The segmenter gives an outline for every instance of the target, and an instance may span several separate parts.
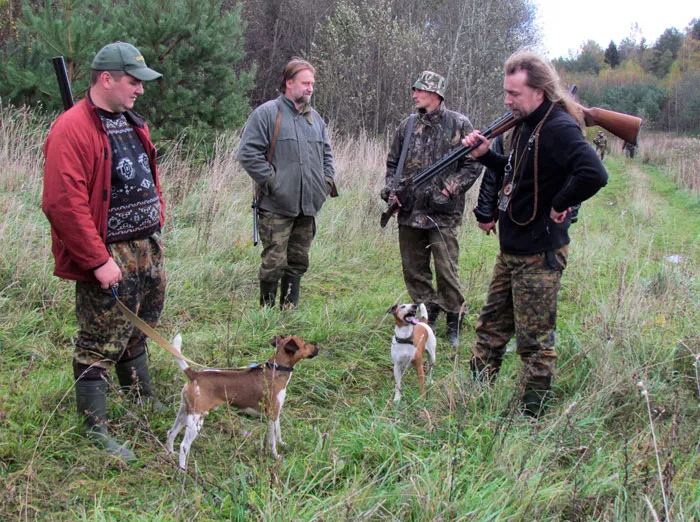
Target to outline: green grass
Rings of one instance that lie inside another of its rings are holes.
[[[570,262],[563,279],[558,322],[556,399],[545,419],[533,424],[514,414],[521,363],[510,353],[493,388],[478,387],[468,379],[466,362],[497,249],[497,240],[478,231],[468,211],[461,232],[460,273],[468,306],[461,348],[455,351],[443,340],[444,322],[438,323],[438,364],[426,398],[419,396],[414,371],[405,376],[402,403],[393,405],[393,381],[389,347],[393,321],[384,313],[392,303],[408,301],[401,277],[395,228],[379,229],[382,147],[364,158],[347,143],[337,145],[341,198],[329,201],[320,215],[310,271],[303,280],[300,310],[285,313],[258,309],[256,280],[260,249],[251,245],[248,181],[232,160],[236,136],[226,138],[221,157],[205,170],[173,156],[165,159],[161,173],[169,205],[166,239],[169,294],[159,331],[168,338],[182,331],[184,355],[213,367],[241,366],[270,357],[269,340],[277,333],[295,333],[320,344],[321,355],[297,366],[280,422],[286,446],[278,463],[263,452],[266,425],[223,407],[211,413],[191,450],[188,473],[181,473],[162,445],[175,416],[184,377],[170,355],[151,343],[151,367],[159,397],[171,410],[154,414],[135,406],[115,389],[110,390],[110,418],[116,439],[131,442],[140,461],[130,466],[100,454],[78,431],[71,369],[72,339],[76,333],[72,284],[52,277],[47,226],[40,210],[41,168],[37,145],[24,159],[8,158],[0,187],[0,227],[4,238],[0,260],[0,518],[24,520],[390,520],[413,521],[438,520],[652,520],[665,514],[647,408],[635,384],[642,380],[649,391],[665,491],[673,520],[700,520],[699,472],[700,402],[694,356],[699,353],[698,200],[669,184],[661,170],[612,155],[606,159],[611,184],[585,206],[573,230]],[[5,129],[12,127],[11,115],[3,114]],[[681,255],[681,263],[667,261],[672,254]]]

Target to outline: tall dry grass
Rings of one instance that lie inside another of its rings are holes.
[[[125,469],[104,457],[77,433],[70,364],[75,327],[72,284],[52,277],[48,227],[40,208],[42,161],[40,151],[48,124],[27,111],[4,109],[0,126],[0,203],[3,240],[0,251],[0,519],[215,520],[646,520],[667,512],[674,521],[700,517],[697,489],[700,384],[697,362],[700,358],[697,218],[655,192],[651,166],[613,154],[606,160],[611,184],[582,208],[580,222],[572,228],[573,243],[559,301],[556,397],[549,414],[537,425],[522,421],[517,414],[520,361],[510,352],[494,388],[479,387],[469,378],[466,363],[497,248],[497,239],[479,233],[468,210],[460,234],[460,272],[468,305],[461,350],[453,351],[444,340],[444,322],[438,323],[438,363],[433,386],[421,398],[412,373],[405,378],[403,403],[395,408],[388,344],[392,327],[385,308],[405,297],[394,227],[378,228],[387,144],[363,135],[354,140],[332,137],[341,197],[328,201],[319,217],[311,268],[302,285],[303,306],[291,315],[256,307],[259,249],[252,246],[249,179],[234,160],[239,135],[230,132],[217,137],[215,158],[205,163],[175,147],[159,161],[167,208],[168,296],[160,330],[167,335],[182,330],[185,354],[212,366],[237,366],[260,361],[269,354],[268,339],[275,333],[294,331],[321,343],[322,354],[296,371],[281,423],[288,445],[281,462],[272,462],[261,452],[266,427],[222,408],[209,416],[191,455],[192,474],[179,475],[175,463],[163,455],[162,441],[173,419],[183,378],[169,354],[152,346],[151,363],[160,398],[174,410],[163,414],[140,411],[115,391],[110,396],[112,427],[118,438],[135,442],[144,467]],[[643,380],[648,395],[640,402],[636,383]],[[468,209],[473,208],[477,189],[471,191]]]
[[[694,136],[681,136],[668,133],[652,132],[642,132],[635,160],[656,165],[672,181],[678,186],[688,191],[696,197],[700,197],[700,137]],[[620,152],[623,143],[616,139],[612,147],[614,152]]]

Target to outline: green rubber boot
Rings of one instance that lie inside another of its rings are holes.
[[[107,383],[103,380],[78,380],[75,387],[76,391],[77,406],[78,414],[83,416],[85,434],[105,450],[108,454],[126,461],[136,460],[132,451],[117,442],[109,435],[106,420],[106,399]]]
[[[300,286],[301,276],[292,276],[286,275],[282,277],[280,297],[280,308],[283,310],[298,307],[300,291]]]
[[[153,387],[148,367],[148,360],[147,353],[145,352],[134,359],[124,362],[120,362],[115,365],[117,376],[121,387],[124,392],[130,395],[139,397],[152,405],[153,410],[160,412],[166,411],[166,407],[156,398]]]
[[[274,307],[276,303],[276,297],[278,285],[277,281],[270,282],[266,281],[260,281],[260,307]]]

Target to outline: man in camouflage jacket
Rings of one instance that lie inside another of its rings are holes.
[[[593,141],[597,153],[602,161],[604,157],[607,147],[607,140],[605,136],[603,131],[600,131]]]
[[[470,158],[466,157],[457,162],[420,187],[412,188],[410,200],[411,204],[402,206],[397,217],[399,228],[399,242],[405,284],[413,302],[425,302],[432,325],[441,309],[447,314],[447,335],[452,347],[458,347],[460,315],[464,298],[461,292],[458,274],[458,260],[459,248],[457,237],[465,205],[465,194],[479,177],[483,168]],[[413,85],[413,98],[417,112],[407,146],[404,168],[399,177],[405,180],[427,168],[458,146],[462,138],[472,130],[472,125],[466,116],[447,109],[444,104],[445,78],[431,71],[424,71]],[[410,118],[403,120],[396,131],[388,157],[385,184],[380,196],[386,201],[393,196],[395,176]],[[430,266],[431,253],[435,266],[437,289],[433,286],[433,277]]]

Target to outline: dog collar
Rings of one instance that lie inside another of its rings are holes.
[[[407,337],[399,337],[395,335],[394,336],[398,344],[413,344],[413,333],[411,333],[411,335]]]
[[[293,370],[293,367],[282,366],[277,364],[278,363],[270,362],[269,361],[264,364],[269,368],[276,371],[286,372],[290,372],[290,374]]]

